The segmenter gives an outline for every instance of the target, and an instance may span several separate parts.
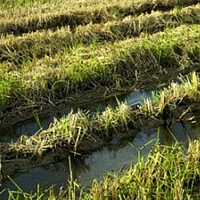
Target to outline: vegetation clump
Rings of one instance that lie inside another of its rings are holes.
[[[84,199],[153,199],[175,199],[173,198],[182,199],[186,198],[189,199],[199,198],[199,192],[198,187],[200,174],[199,169],[200,166],[198,153],[200,145],[198,140],[194,142],[191,142],[188,150],[186,150],[182,144],[177,143],[171,147],[167,146],[163,146],[157,145],[155,149],[148,155],[146,159],[142,158],[138,162],[135,166],[131,167],[128,171],[119,176],[115,174],[110,174],[105,177],[101,182],[94,181],[89,193],[85,195]]]

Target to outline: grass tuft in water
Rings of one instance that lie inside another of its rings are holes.
[[[30,197],[40,197],[36,199],[44,199],[44,193],[49,195],[46,199],[69,200],[74,199],[92,200],[96,199],[106,200],[113,199],[117,200],[126,199],[167,199],[171,200],[178,199],[199,199],[200,195],[199,185],[200,175],[200,163],[199,161],[200,157],[199,153],[200,147],[200,140],[189,141],[189,147],[188,149],[181,143],[176,142],[173,146],[169,146],[161,145],[157,143],[154,149],[150,152],[146,158],[139,156],[137,164],[133,166],[128,170],[119,174],[109,173],[100,181],[94,180],[91,186],[87,189],[74,181],[65,191],[61,191],[58,196],[54,195],[53,188],[51,188],[43,192],[39,190],[34,194],[28,194],[22,191],[21,187],[17,187],[18,192],[10,191],[10,199],[16,199],[12,194],[23,194],[26,199],[33,199]]]
[[[13,184],[17,189],[16,191],[14,190],[8,189],[8,192],[9,196],[8,200],[22,200],[20,199],[29,200],[55,200],[55,196],[53,190],[54,185],[49,188],[45,190],[42,190],[39,185],[39,184],[37,185],[36,192],[28,193],[24,191],[23,190],[20,186],[9,177],[8,177]]]
[[[102,114],[97,114],[97,115],[93,123],[94,127],[95,128],[99,130],[105,130],[107,136],[112,132],[119,132],[116,130],[120,129],[121,132],[123,129],[127,129],[129,123],[133,121],[132,118],[132,116],[131,107],[126,104],[128,103],[120,103],[118,100],[118,105],[115,109],[110,107],[110,106],[105,109]]]
[[[157,145],[153,151],[149,153],[147,159],[143,159],[139,160],[137,164],[129,169],[129,170],[120,176],[114,175],[107,175],[104,180],[100,181],[94,181],[89,194],[85,195],[90,199],[159,199],[189,199],[198,198],[200,194],[198,189],[198,185],[200,174],[199,168],[200,166],[198,153],[200,145],[199,141],[195,141],[190,143],[190,147],[188,151],[184,148],[183,144],[177,143],[173,147]]]
[[[199,101],[200,94],[199,90],[200,86],[199,84],[200,84],[199,74],[198,74],[194,71],[192,72],[187,76],[185,78],[181,77],[182,85],[183,90],[184,90],[188,97],[194,101]]]

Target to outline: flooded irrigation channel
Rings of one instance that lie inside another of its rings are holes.
[[[70,170],[72,171],[73,179],[78,181],[81,185],[90,186],[94,179],[100,180],[109,172],[120,173],[128,168],[137,162],[138,153],[143,156],[147,155],[150,149],[152,149],[156,142],[164,144],[170,145],[176,141],[181,141],[187,145],[188,140],[197,139],[200,135],[199,126],[198,122],[194,124],[183,124],[179,122],[174,125],[170,130],[164,126],[161,126],[148,129],[144,129],[125,138],[119,139],[114,139],[108,144],[101,149],[81,159],[71,156],[69,161],[69,157],[66,156],[65,160],[61,162],[48,164],[46,165],[33,168],[24,173],[20,173],[16,172],[17,175],[13,177],[14,182],[26,192],[36,191],[37,185],[38,183],[42,189],[46,189],[54,185],[55,192],[58,192],[61,186],[65,187],[70,179]],[[151,92],[142,90],[131,93],[124,97],[94,104],[82,109],[90,109],[94,113],[97,109],[101,112],[109,105],[113,107],[117,107],[117,101],[125,101],[132,106],[137,106],[147,99],[152,99]],[[38,131],[39,126],[35,119],[34,121],[29,120],[19,124],[15,127],[11,127],[10,131],[11,135],[6,137],[1,134],[1,142],[16,141],[20,135],[25,134],[31,135]],[[48,128],[49,124],[53,122],[54,117],[60,118],[64,115],[66,115],[71,111],[66,109],[55,114],[56,115],[39,119],[43,129]],[[1,186],[1,191],[5,190],[0,196],[0,199],[6,199],[7,194],[5,188],[9,188],[12,190],[17,190],[16,186],[9,180],[5,180]],[[78,108],[74,108],[75,112]]]

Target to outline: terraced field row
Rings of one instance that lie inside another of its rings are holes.
[[[120,3],[116,1],[106,2],[108,1],[95,2],[85,1],[79,2],[79,1],[63,3],[63,1],[57,1],[53,4],[51,3],[43,4],[35,2],[30,9],[30,5],[21,7],[16,9],[4,9],[1,13],[2,20],[0,20],[0,27],[1,33],[5,33],[20,34],[43,29],[47,29],[51,28],[55,29],[62,26],[67,25],[71,26],[85,25],[91,23],[104,23],[110,20],[118,19],[122,19],[130,15],[137,16],[143,13],[150,13],[159,10],[164,11],[173,9],[175,6],[180,7],[192,5],[198,3],[198,0],[192,0],[183,2],[175,0],[176,1],[159,1],[161,0],[153,1],[143,1],[124,1]]]
[[[29,33],[24,35],[20,37],[16,37],[12,35],[8,35],[1,38],[3,39],[0,44],[0,61],[14,61],[16,65],[16,63],[20,62],[24,59],[33,59],[34,57],[39,58],[43,57],[45,55],[49,55],[51,56],[60,51],[63,51],[64,49],[68,49],[74,45],[83,44],[90,44],[93,42],[103,43],[108,42],[113,42],[117,40],[121,40],[134,37],[138,37],[142,33],[146,33],[151,34],[156,33],[163,30],[167,28],[174,28],[183,24],[199,24],[200,22],[199,11],[200,13],[200,5],[192,7],[188,7],[178,10],[174,9],[173,11],[169,12],[163,12],[157,11],[150,14],[142,15],[135,17],[130,16],[118,21],[109,21],[104,24],[90,24],[86,26],[82,26],[74,27],[74,30],[71,30],[68,26],[62,28],[55,31],[50,30],[42,31],[37,31],[33,33]]]
[[[23,107],[49,103],[49,100],[56,104],[56,101],[63,99],[77,93],[92,91],[104,88],[104,91],[97,95],[101,97],[111,93],[121,92],[144,87],[147,85],[162,83],[180,73],[187,74],[190,70],[198,67],[199,57],[199,19],[200,4],[193,5],[197,1],[190,1],[186,3],[179,2],[150,2],[139,2],[123,2],[123,4],[104,5],[92,2],[87,5],[83,4],[81,8],[75,4],[69,4],[74,6],[73,15],[82,19],[72,19],[77,23],[72,25],[70,19],[64,19],[67,23],[62,25],[56,17],[53,24],[54,29],[49,29],[49,25],[44,25],[52,12],[62,18],[61,9],[65,10],[67,4],[63,6],[58,6],[63,2],[58,2],[52,8],[45,4],[41,5],[42,9],[38,9],[39,4],[35,3],[32,8],[26,6],[15,8],[3,9],[2,18],[7,16],[8,20],[4,19],[0,24],[2,32],[0,47],[0,70],[2,75],[0,85],[1,94],[0,99],[0,108],[1,112],[5,113],[10,110],[13,111],[16,107],[25,106]],[[10,24],[15,24],[15,29],[19,31],[18,25],[22,24],[29,31],[21,31],[22,36],[16,36],[14,32],[9,29]],[[37,21],[39,16],[42,30],[38,31],[37,23],[31,23],[32,19]],[[17,20],[6,15],[8,11],[14,16],[21,14]],[[98,22],[94,20],[97,15],[99,12],[100,19],[105,19]],[[66,17],[72,12],[68,8]],[[28,16],[27,23],[23,20]],[[34,28],[32,30],[29,25]],[[10,35],[11,31],[14,35]]]
[[[2,74],[1,81],[1,109],[6,111],[5,104],[8,108],[21,105],[36,104],[43,103],[49,99],[56,101],[77,93],[104,88],[104,94],[119,91],[129,91],[135,88],[143,88],[147,85],[152,86],[156,84],[162,83],[174,77],[180,73],[186,74],[192,69],[198,68],[199,56],[199,25],[182,25],[182,26],[162,32],[157,33],[151,36],[145,35],[139,38],[127,39],[110,43],[103,44],[93,43],[88,46],[81,44],[77,45],[55,54],[54,56],[46,55],[40,59],[36,58],[23,60],[21,63],[15,59],[1,63],[0,69]],[[20,57],[24,57],[23,52]],[[30,48],[27,47],[27,53]]]

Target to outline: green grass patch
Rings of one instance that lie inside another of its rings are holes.
[[[2,69],[0,72],[1,76],[0,81],[0,114],[1,114],[5,111],[6,105],[8,101],[7,99],[9,99],[11,93],[11,89],[13,84],[13,81],[12,76],[7,75]]]
[[[152,151],[145,160],[143,159],[139,160],[137,164],[131,168],[121,176],[113,175],[109,175],[103,180],[99,182],[95,181],[93,183],[90,190],[90,194],[85,194],[85,199],[154,199],[172,199],[176,198],[181,199],[193,199],[199,197],[198,182],[200,174],[199,167],[200,167],[198,151],[200,145],[198,140],[194,143],[190,142],[190,147],[187,154],[186,153],[187,151],[182,144],[178,144],[178,143],[171,147],[165,146],[156,146],[155,150]]]
[[[53,56],[46,56],[41,59],[34,58],[25,60],[17,68],[15,64],[2,63],[2,67],[5,66],[13,78],[13,82],[19,98],[25,102],[39,102],[43,99],[50,99],[54,101],[72,94],[104,87],[106,91],[116,90],[121,91],[128,88],[137,88],[147,84],[150,86],[168,81],[182,72],[187,73],[197,65],[199,54],[199,25],[193,25],[187,26],[183,25],[174,29],[168,29],[164,32],[161,32],[150,36],[146,34],[141,38],[118,41],[113,44],[108,43],[104,44],[93,43],[89,46],[83,44],[79,44],[70,48],[66,48]],[[167,72],[175,69],[173,76]],[[4,76],[9,76],[6,71]],[[3,99],[4,93],[1,94]]]

